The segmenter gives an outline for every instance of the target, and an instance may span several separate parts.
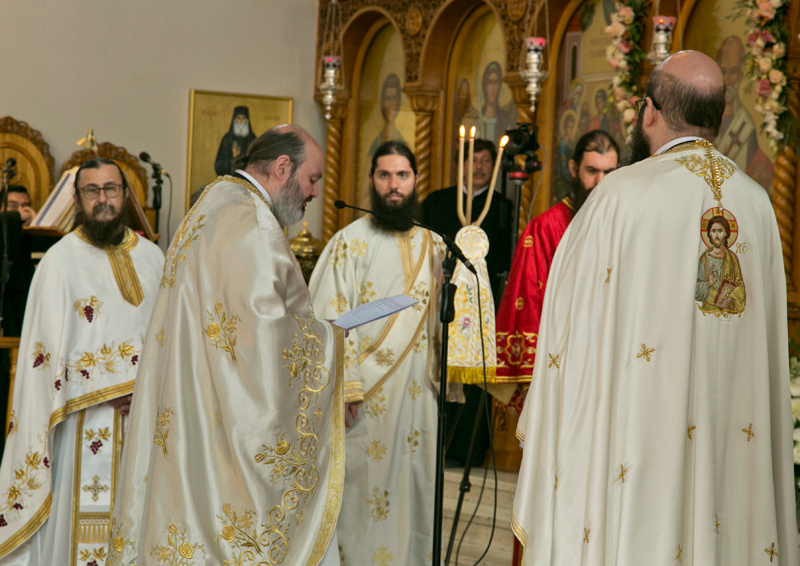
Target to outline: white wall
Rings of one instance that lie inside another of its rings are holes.
[[[3,25],[0,34],[0,116],[9,115],[38,129],[49,144],[58,169],[78,147],[74,144],[92,126],[99,142],[108,141],[125,147],[133,155],[145,150],[171,173],[175,184],[170,229],[172,235],[184,216],[188,135],[189,90],[196,89],[291,97],[294,101],[293,122],[309,131],[324,147],[325,119],[313,96],[317,0],[0,0]],[[314,235],[321,236],[322,203],[320,198],[310,205],[305,216]],[[161,217],[162,249],[169,243],[165,235],[168,201],[167,183]]]

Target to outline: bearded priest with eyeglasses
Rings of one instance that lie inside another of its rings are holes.
[[[38,267],[31,286],[23,326],[5,451],[0,469],[0,564],[52,566],[100,561],[105,557],[125,418],[128,411],[147,325],[154,305],[164,258],[159,248],[123,225],[126,198],[133,198],[119,165],[107,159],[95,158],[79,166],[74,180],[78,227],[49,250]]]

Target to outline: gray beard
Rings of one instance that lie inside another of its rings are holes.
[[[304,199],[295,173],[287,181],[283,188],[273,198],[273,212],[280,225],[284,227],[298,223],[303,217],[305,211],[303,207]]]
[[[233,132],[235,136],[244,138],[249,135],[249,121],[244,123],[234,123],[233,128]]]

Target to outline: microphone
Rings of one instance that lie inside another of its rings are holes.
[[[157,162],[152,159],[148,153],[143,151],[139,154],[139,158],[143,161],[149,164],[153,167],[154,171],[167,176],[170,177],[169,173]]]
[[[15,158],[11,157],[6,160],[6,162],[3,171],[10,171],[16,164],[17,163]]]
[[[387,215],[350,205],[341,200],[334,201],[334,206],[338,209],[348,208],[368,213],[374,216],[384,218],[389,220],[405,222],[433,232],[440,236],[449,250],[457,259],[461,261],[468,270],[477,275],[476,271],[472,263],[468,260],[459,247],[449,236],[437,230],[431,228],[421,223],[411,220],[400,219]]]

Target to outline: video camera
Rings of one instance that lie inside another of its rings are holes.
[[[531,124],[519,124],[517,128],[509,130],[504,133],[510,138],[505,147],[503,155],[502,167],[505,172],[522,172],[531,174],[541,169],[541,164],[536,153],[539,148],[538,137],[538,126]],[[526,155],[524,167],[517,165],[516,155]]]

